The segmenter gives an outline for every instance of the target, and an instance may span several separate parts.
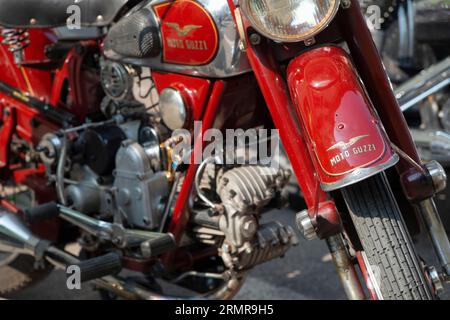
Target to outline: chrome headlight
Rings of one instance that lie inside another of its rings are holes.
[[[331,21],[334,17],[339,7],[340,0],[241,0],[241,6],[245,15],[250,21],[252,25],[258,32],[271,39],[282,42],[298,42],[312,37],[324,29]]]

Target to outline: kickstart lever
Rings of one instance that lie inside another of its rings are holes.
[[[0,248],[2,251],[30,255],[34,257],[38,260],[45,259],[57,267],[64,268],[70,265],[76,265],[79,267],[82,282],[101,278],[119,273],[122,269],[122,258],[120,254],[113,252],[91,259],[81,261],[76,257],[65,251],[58,248],[47,241],[36,236],[26,227],[18,216],[9,212],[1,210],[0,213]]]
[[[34,221],[45,220],[57,216],[75,225],[94,236],[114,243],[117,247],[122,248],[140,246],[142,254],[145,258],[154,257],[167,251],[174,249],[176,246],[175,240],[172,234],[130,229],[126,229],[122,225],[107,222],[93,218],[70,208],[51,202],[25,211],[25,216],[28,221]]]

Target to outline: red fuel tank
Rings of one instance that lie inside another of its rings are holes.
[[[308,51],[292,61],[288,68],[288,83],[295,106],[304,128],[322,188],[326,191],[331,191],[365,179],[386,169],[396,164],[398,157],[392,150],[390,143],[365,91],[350,58],[344,50],[335,46],[326,46]]]
[[[218,50],[219,40],[218,31],[215,23],[209,12],[199,3],[189,0],[182,0],[180,1],[172,1],[160,4],[154,6],[154,10],[160,22],[163,44],[163,61],[169,63],[188,65],[195,66],[204,65],[212,61],[215,57]]]

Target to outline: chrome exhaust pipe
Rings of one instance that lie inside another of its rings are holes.
[[[0,251],[15,253],[27,254],[33,256],[42,256],[43,252],[48,246],[49,242],[40,239],[32,234],[30,230],[26,227],[18,216],[9,212],[1,210],[0,213]]]
[[[450,84],[450,57],[448,57],[440,62],[431,66],[395,89],[395,94],[403,113],[404,112],[429,96],[437,92]]]
[[[52,246],[50,242],[35,236],[30,230],[22,221],[18,215],[2,210],[0,212],[0,251],[11,253],[18,253],[32,256],[39,260],[44,258],[50,261],[55,261],[54,265],[63,264],[67,265],[79,262],[77,258],[64,251]]]

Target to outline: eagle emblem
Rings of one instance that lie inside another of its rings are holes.
[[[186,37],[190,33],[195,30],[202,28],[202,26],[196,25],[187,25],[183,27],[179,27],[181,26],[177,23],[167,22],[166,21],[165,25],[175,30],[179,37]]]
[[[331,147],[326,150],[329,151],[330,151],[334,149],[340,149],[345,150],[347,149],[362,139],[363,139],[369,136],[370,135],[360,135],[362,136],[358,136],[351,139],[347,142],[342,141],[337,143]]]

